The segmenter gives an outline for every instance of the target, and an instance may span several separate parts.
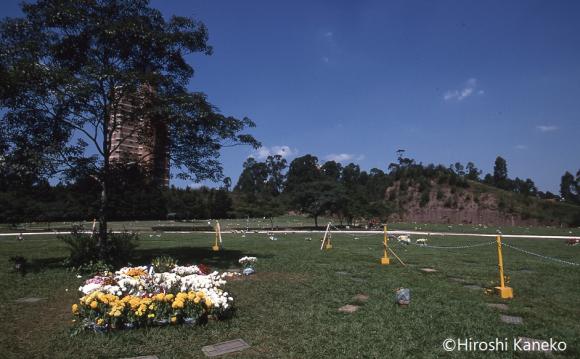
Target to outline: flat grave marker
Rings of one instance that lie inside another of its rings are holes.
[[[237,339],[215,344],[202,347],[202,352],[208,357],[214,357],[230,353],[244,350],[250,348],[250,345],[246,343],[243,339]]]
[[[471,290],[479,290],[484,289],[480,286],[475,284],[467,284],[469,285],[465,285],[462,287],[470,289]]]
[[[501,315],[500,316],[500,320],[505,323],[517,325],[522,325],[523,323],[523,318],[517,316]]]
[[[467,283],[468,281],[462,278],[454,277],[449,277],[449,280],[459,283]]]
[[[347,313],[352,313],[356,312],[359,308],[359,306],[355,305],[348,304],[341,307],[337,310],[340,312]]]
[[[433,268],[420,268],[421,271],[427,273],[432,273],[437,272],[437,270]]]
[[[503,311],[507,311],[509,309],[507,304],[501,303],[487,303],[487,306],[491,308],[498,309]]]
[[[15,302],[20,303],[36,303],[41,301],[46,300],[46,298],[30,297],[26,297],[15,300]]]

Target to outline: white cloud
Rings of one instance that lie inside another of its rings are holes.
[[[460,89],[450,90],[445,93],[443,97],[445,101],[450,101],[452,100],[461,101],[468,97],[472,96],[474,94],[483,95],[485,91],[481,90],[476,91],[478,85],[477,83],[477,79],[473,78],[469,78],[466,82],[464,86]]]
[[[285,158],[289,157],[294,156],[298,153],[298,149],[293,149],[286,145],[276,146],[267,147],[263,146],[258,149],[248,157],[253,157],[259,160],[263,160],[270,156],[279,155]]]
[[[520,150],[526,150],[528,147],[525,145],[519,144],[515,146],[515,149]]]
[[[362,154],[357,156],[353,154],[342,153],[340,154],[330,154],[324,157],[328,161],[342,162],[346,162],[355,160],[356,161],[360,161],[362,160],[366,157]]]
[[[549,125],[539,125],[535,127],[542,132],[550,132],[558,130],[558,128],[557,126]]]

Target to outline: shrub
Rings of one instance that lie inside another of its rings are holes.
[[[97,264],[99,261],[107,265],[117,266],[125,264],[129,258],[133,255],[134,251],[137,246],[138,235],[136,233],[126,232],[116,233],[110,232],[108,233],[104,251],[100,250],[97,236],[89,233],[84,232],[82,226],[73,226],[70,234],[57,237],[67,245],[70,252],[67,262],[68,265],[79,268],[88,266],[90,268]]]

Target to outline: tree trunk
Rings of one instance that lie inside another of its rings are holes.
[[[99,212],[99,229],[98,240],[99,256],[101,260],[104,260],[107,254],[107,226],[108,188],[107,184],[108,166],[108,161],[106,161],[105,167],[103,170],[103,177],[101,180],[101,194]]]
[[[100,174],[101,193],[99,213],[99,233],[98,242],[99,256],[101,260],[106,260],[108,249],[107,227],[108,211],[108,193],[109,171],[110,164],[109,141],[109,112],[106,111],[103,121],[103,141],[102,150],[104,154],[102,171]]]
[[[315,226],[315,228],[318,228],[318,224],[317,219],[318,221],[318,216],[314,216]]]

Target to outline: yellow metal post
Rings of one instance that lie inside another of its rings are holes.
[[[387,225],[384,225],[384,244],[383,242],[384,250],[384,254],[382,258],[381,259],[381,265],[388,265],[390,264],[390,260],[388,257],[387,251],[388,245],[388,238]]]
[[[215,232],[215,242],[211,249],[214,251],[218,251],[220,250],[220,246],[218,243],[218,239],[222,238],[221,237],[220,228],[219,222],[216,221]]]
[[[499,234],[496,238],[498,254],[498,262],[500,278],[500,286],[495,288],[496,291],[502,299],[509,299],[513,298],[513,288],[505,286],[505,281],[503,263],[501,237]]]
[[[331,233],[328,233],[328,235],[325,247],[326,250],[332,249],[333,245],[332,247],[331,238]]]
[[[332,249],[332,245],[330,242],[330,233],[329,233],[331,222],[328,222],[322,241],[320,250],[325,249]]]

